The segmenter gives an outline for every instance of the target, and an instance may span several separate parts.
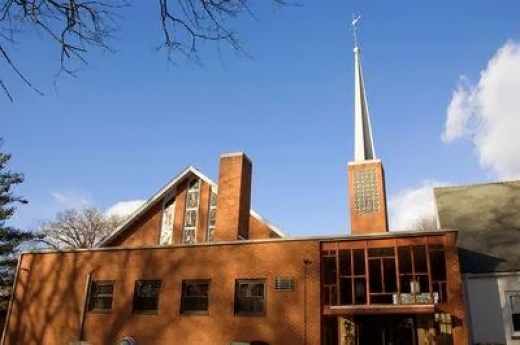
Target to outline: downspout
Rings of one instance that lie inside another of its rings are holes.
[[[94,271],[92,271],[87,275],[84,293],[84,298],[82,312],[80,317],[80,321],[78,335],[78,341],[84,341],[84,327],[87,309],[88,307],[88,301],[89,299],[91,282]]]
[[[8,311],[6,317],[6,321],[5,323],[2,331],[1,344],[4,344],[6,335],[8,328],[10,317],[11,312],[14,299],[14,295],[16,290],[18,279],[19,274],[21,269],[21,264],[24,253],[22,253],[18,259],[16,272],[15,273],[11,294],[8,307]]]

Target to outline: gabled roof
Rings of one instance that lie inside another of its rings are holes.
[[[464,273],[484,273],[520,270],[520,181],[509,181],[492,183],[452,187],[435,188],[434,192],[437,206],[439,220],[441,228],[450,228],[459,230],[458,243],[462,269]]]
[[[136,220],[150,209],[154,205],[165,197],[169,193],[176,190],[178,184],[186,179],[191,174],[196,176],[200,179],[207,183],[212,187],[213,191],[218,192],[218,185],[208,177],[192,166],[188,166],[157,192],[152,196],[140,207],[131,215],[127,219],[124,223],[117,228],[113,233],[96,246],[98,247],[102,247],[124,233]],[[266,225],[274,232],[281,237],[286,237],[287,235],[274,225],[260,215],[255,210],[251,209],[250,211],[250,215]]]

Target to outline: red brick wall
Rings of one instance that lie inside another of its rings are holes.
[[[158,244],[159,234],[161,224],[162,208],[162,202],[159,202],[151,208],[131,225],[125,232],[110,243],[110,246],[121,246],[130,247],[146,245],[154,245]]]
[[[86,340],[97,345],[113,345],[116,340],[126,335],[134,336],[137,344],[169,345],[174,344],[205,344],[226,345],[233,340],[261,340],[273,345],[304,344],[304,334],[308,344],[320,344],[319,263],[319,244],[317,240],[213,245],[203,245],[157,249],[132,249],[22,255],[18,282],[15,289],[14,301],[7,327],[5,345],[47,344],[66,345],[77,338],[78,328],[82,308],[86,277],[92,270],[94,279],[116,280],[113,311],[108,313],[87,313],[85,325]],[[266,278],[266,316],[234,316],[234,284],[237,278]],[[209,315],[190,316],[180,315],[180,298],[182,279],[211,279]],[[132,314],[133,287],[136,279],[162,279],[158,313],[150,315],[140,315]],[[278,276],[294,277],[296,281],[295,292],[274,291],[274,279]],[[306,286],[303,259],[311,259]],[[307,309],[307,326],[304,332],[304,313]],[[303,297],[307,286],[307,298]]]

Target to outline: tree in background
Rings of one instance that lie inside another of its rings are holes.
[[[129,1],[122,0],[0,0],[0,58],[8,68],[28,86],[41,93],[19,69],[9,53],[8,48],[18,42],[17,38],[23,34],[36,31],[55,44],[60,53],[60,71],[74,76],[75,69],[69,63],[87,64],[86,54],[93,48],[111,51],[109,41],[118,30],[118,22],[121,18],[123,8],[129,6]],[[198,61],[200,44],[204,42],[224,43],[239,51],[243,51],[236,32],[231,28],[231,22],[244,15],[254,15],[248,0],[156,0],[159,5],[157,18],[162,31],[162,39],[157,49],[166,49],[169,58],[171,53],[180,53],[193,60]],[[4,81],[0,78],[0,86],[11,101],[13,100]],[[272,2],[286,5],[288,0],[271,0]]]
[[[27,202],[23,197],[13,195],[11,189],[15,186],[23,182],[24,178],[22,174],[12,172],[8,169],[8,165],[11,155],[2,151],[3,140],[0,137],[0,310],[6,310],[14,278],[14,274],[17,263],[17,256],[19,247],[23,242],[35,239],[35,234],[17,229],[11,226],[7,225],[6,221],[13,216],[16,209],[15,204],[26,204]]]
[[[428,215],[420,218],[411,225],[408,230],[415,231],[431,231],[438,230],[438,224],[437,217],[434,215]]]
[[[40,241],[46,245],[54,249],[71,249],[92,248],[110,234],[121,224],[124,219],[118,216],[107,216],[100,209],[93,207],[88,207],[78,210],[73,208],[56,214],[53,219],[42,223],[37,233],[41,236]]]

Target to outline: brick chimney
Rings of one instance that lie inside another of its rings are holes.
[[[243,152],[235,153],[221,155],[220,162],[217,201],[216,221],[214,241],[234,241],[238,239],[248,239],[249,235],[249,223],[251,200],[252,162]]]

